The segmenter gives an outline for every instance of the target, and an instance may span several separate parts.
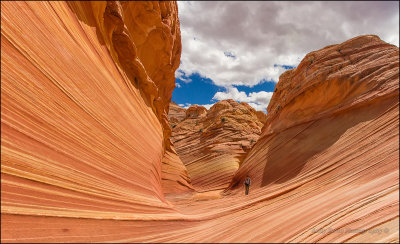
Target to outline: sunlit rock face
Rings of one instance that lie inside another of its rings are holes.
[[[193,186],[199,191],[222,189],[227,187],[233,175],[238,168],[240,163],[249,150],[256,142],[261,132],[261,128],[265,119],[265,113],[256,110],[246,103],[238,103],[233,100],[224,100],[216,103],[208,111],[204,106],[194,105],[185,110],[185,118],[181,121],[174,118],[182,115],[173,111],[169,116],[171,117],[172,133],[171,139],[181,160],[185,164]]]
[[[169,108],[168,117],[171,127],[175,127],[179,122],[186,118],[186,109],[181,107],[174,102],[171,102]]]
[[[175,82],[174,73],[179,64],[181,48],[179,23],[176,2],[75,2],[18,2],[1,2],[1,177],[2,196],[1,207],[2,219],[18,224],[17,216],[47,216],[107,219],[145,219],[159,214],[162,219],[175,212],[164,198],[161,180],[166,178],[170,180],[177,178],[174,171],[163,177],[161,168],[179,164],[169,141],[170,128],[167,120],[168,107]],[[30,229],[25,233],[9,228],[5,223],[2,227],[2,237],[6,241],[34,235]],[[174,188],[182,179],[171,183],[169,188]]]
[[[1,9],[1,242],[8,242],[235,242],[399,242],[399,218],[399,142],[399,49],[383,42],[377,36],[362,36],[308,54],[297,68],[282,75],[270,104],[267,117],[243,104],[228,100],[217,103],[208,111],[201,107],[194,107],[179,118],[171,139],[167,116],[174,81],[173,74],[179,64],[180,36],[176,2],[3,2]],[[249,196],[244,195],[242,181],[247,173],[252,179]],[[192,194],[194,186],[201,190],[225,188],[230,183],[229,188],[220,195],[218,191]],[[246,157],[232,180],[233,176],[244,156]]]
[[[227,193],[239,195],[244,177],[249,174],[253,182],[252,187],[257,191],[279,195],[287,198],[279,203],[272,203],[275,218],[268,225],[284,225],[291,241],[298,242],[333,242],[369,240],[391,240],[398,239],[398,225],[390,221],[398,219],[399,173],[399,48],[383,42],[376,36],[369,35],[356,37],[338,45],[332,45],[306,55],[297,68],[289,70],[282,74],[268,108],[267,120],[260,138],[249,153],[235,176]],[[387,234],[368,238],[352,233],[330,232],[326,230],[327,226],[331,228],[346,228],[366,230],[375,226],[387,226]],[[304,234],[305,226],[317,227],[317,232]]]

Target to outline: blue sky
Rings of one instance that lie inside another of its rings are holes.
[[[216,92],[223,91],[224,88],[214,85],[210,79],[205,78],[201,77],[197,72],[188,77],[192,81],[186,82],[178,78],[176,80],[176,86],[172,94],[172,98],[171,100],[178,104],[186,106],[189,104],[207,104],[212,103],[211,100]]]
[[[215,85],[211,79],[203,77],[197,73],[194,73],[187,77],[183,75],[176,79],[176,86],[172,94],[172,98],[171,100],[183,107],[188,107],[194,104],[202,105],[208,108],[217,101],[231,98],[239,102],[247,102],[257,109],[266,112],[266,104],[259,102],[255,96],[251,98],[250,94],[260,94],[260,92],[268,92],[267,95],[272,93],[275,88],[276,82],[263,80],[259,83],[251,87],[244,85],[233,85],[228,88]],[[281,65],[285,70],[294,68],[294,66]],[[234,92],[238,91],[237,95],[235,98],[229,91],[233,89]],[[269,98],[267,102],[269,102]]]
[[[217,101],[227,99],[233,99],[239,102],[247,102],[257,110],[265,111],[281,74],[289,68],[296,67],[307,53],[323,48],[329,45],[341,43],[356,36],[373,34],[378,36],[384,41],[399,46],[399,6],[397,1],[309,1],[303,2],[297,1],[178,1],[178,11],[180,23],[182,50],[180,66],[176,72],[176,87],[172,95],[172,101],[187,107],[194,104],[203,105],[208,108]]]

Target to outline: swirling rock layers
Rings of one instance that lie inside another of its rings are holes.
[[[285,218],[285,222],[270,220],[270,224],[285,227],[284,235],[280,237],[272,237],[275,233],[266,233],[265,240],[273,240],[301,242],[388,241],[398,240],[398,232],[399,160],[399,48],[383,42],[376,36],[367,35],[356,37],[338,45],[332,45],[306,55],[297,68],[287,71],[281,75],[268,108],[267,120],[260,138],[249,153],[235,176],[227,193],[238,194],[239,187],[247,173],[251,176],[254,188],[261,192],[281,195],[287,199],[284,204],[291,207],[277,207],[271,214]],[[372,236],[370,229],[381,231],[381,235]]]
[[[268,109],[268,116],[260,138],[248,153],[240,146],[238,127],[252,135],[259,135],[261,124],[224,113],[236,109],[236,113],[247,113],[231,101],[223,101],[209,111],[194,106],[186,115],[190,115],[177,126],[176,145],[186,140],[187,146],[179,145],[185,155],[182,162],[198,156],[188,154],[196,139],[203,146],[211,139],[210,150],[217,160],[210,158],[203,163],[220,161],[222,177],[199,165],[187,171],[195,172],[193,182],[201,189],[217,189],[228,184],[235,168],[227,165],[241,156],[247,155],[226,191],[212,200],[192,197],[188,192],[193,191],[186,172],[170,143],[167,116],[169,99],[174,85],[172,76],[179,62],[179,25],[175,2],[2,2],[1,9],[1,242],[357,242],[399,242],[399,142],[399,49],[383,42],[377,36],[363,36],[313,52],[306,56],[297,68],[283,74]],[[248,172],[254,181],[248,196],[243,195],[242,179]],[[229,153],[238,156],[229,162],[221,156]],[[163,198],[166,191],[184,199]],[[179,131],[193,134],[192,140]],[[193,151],[207,158],[203,150]],[[233,142],[224,141],[224,137],[234,138]],[[210,115],[210,124],[202,121]]]
[[[185,111],[185,119],[181,120],[175,119],[174,114],[182,117],[182,112],[176,113],[176,108],[170,113],[172,129],[172,134],[171,139],[180,158],[186,167],[192,183],[196,190],[201,191],[221,189],[227,187],[233,175],[238,168],[240,163],[252,146],[257,140],[261,132],[261,128],[265,119],[265,115],[262,111],[257,111],[246,103],[238,103],[231,99],[217,102],[208,111],[204,106],[193,105]]]
[[[1,134],[2,214],[42,216],[111,219],[149,219],[158,214],[167,218],[176,212],[164,198],[162,183],[162,165],[170,163],[177,164],[181,161],[163,160],[164,156],[170,159],[175,151],[169,147],[170,129],[167,118],[168,107],[174,84],[174,73],[179,64],[180,54],[180,34],[176,2],[1,2],[1,31]],[[174,178],[174,172],[169,172],[169,179]]]
[[[174,102],[171,102],[169,108],[168,117],[171,127],[175,127],[178,123],[184,119],[185,119],[186,115],[186,109],[179,106]]]

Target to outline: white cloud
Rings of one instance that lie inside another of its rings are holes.
[[[187,109],[193,104],[187,103],[183,103],[185,104],[178,104],[179,106],[184,108]]]
[[[176,82],[175,85],[176,88],[180,88],[182,86],[180,84]]]
[[[215,104],[203,104],[200,106],[204,106],[208,111],[211,107],[212,106]]]
[[[175,76],[178,80],[179,79],[184,82],[187,83],[191,82],[192,80],[190,78],[186,77],[190,75],[186,75],[185,72],[180,69],[177,69],[175,72]]]
[[[251,103],[252,102],[248,103],[249,105],[258,111],[262,111],[266,113],[266,109],[268,105],[267,103],[267,105],[263,104]]]
[[[191,82],[187,77],[194,73],[198,73],[202,76],[209,78],[218,86],[227,87],[234,85],[254,86],[264,79],[277,81],[280,74],[285,70],[281,66],[274,67],[274,64],[297,66],[305,54],[331,44],[340,43],[360,34],[376,34],[386,41],[399,46],[399,13],[398,2],[371,2],[367,1],[353,2],[293,2],[258,2],[236,2],[204,1],[186,2],[178,1],[182,38],[182,51],[181,64],[176,76],[184,82]]]
[[[261,111],[266,111],[266,109],[272,96],[273,92],[267,92],[263,91],[257,92],[252,92],[247,95],[246,92],[242,91],[238,91],[238,89],[234,87],[228,87],[226,91],[224,92],[217,92],[212,99],[220,101],[221,100],[232,99],[238,102],[246,102],[250,105],[257,110]]]
[[[178,104],[179,106],[184,108],[187,109],[191,106],[193,105],[189,103],[184,103],[186,104]],[[202,106],[204,106],[207,110],[211,109],[209,108],[215,104],[196,104]],[[195,103],[194,105],[196,105]]]

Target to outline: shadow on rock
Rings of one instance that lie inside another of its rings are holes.
[[[263,172],[261,187],[271,184],[281,184],[293,178],[298,175],[306,164],[313,158],[323,153],[340,139],[341,136],[349,129],[361,123],[372,120],[378,117],[388,109],[393,106],[393,99],[391,98],[381,101],[376,101],[372,104],[364,104],[363,106],[331,115],[328,117],[298,125],[285,130],[277,134],[273,134],[268,147],[268,151],[265,158],[266,162]]]

